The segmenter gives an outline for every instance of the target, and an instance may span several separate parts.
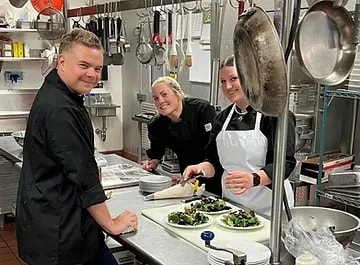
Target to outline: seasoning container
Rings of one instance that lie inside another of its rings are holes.
[[[19,57],[18,45],[17,42],[13,42],[12,45],[13,57]]]
[[[12,57],[13,55],[12,42],[8,41],[0,41],[0,44],[1,56],[6,57]]]
[[[24,53],[24,57],[30,57],[30,49],[28,44],[26,43],[24,43],[23,47]]]
[[[295,265],[320,265],[319,261],[318,260],[315,256],[310,253],[306,251],[298,257],[295,261]]]
[[[17,42],[18,57],[24,57],[24,43],[22,42]]]
[[[20,19],[16,21],[16,28],[25,29],[32,29],[33,27],[33,23],[30,21],[20,20]]]

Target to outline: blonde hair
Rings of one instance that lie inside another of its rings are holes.
[[[152,84],[152,88],[153,87],[158,84],[163,83],[169,86],[173,92],[177,95],[180,100],[182,100],[185,96],[179,84],[174,78],[167,76],[157,78]]]
[[[97,49],[102,50],[103,48],[99,39],[95,34],[89,31],[79,28],[77,28],[72,30],[63,36],[60,43],[59,52],[60,54],[68,51],[72,48],[73,44],[80,44],[90,48],[94,48]]]

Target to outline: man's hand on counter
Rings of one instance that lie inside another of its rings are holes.
[[[137,231],[138,223],[138,219],[135,213],[128,210],[126,210],[119,215],[115,218],[112,218],[107,207],[105,203],[100,203],[87,207],[88,211],[95,220],[103,229],[106,232],[113,235],[119,235],[130,227]]]
[[[135,213],[134,213],[130,211],[126,210],[115,218],[113,220],[115,224],[115,225],[120,232],[116,232],[115,234],[120,234],[126,232],[130,230],[135,230],[135,232],[138,228],[138,219]]]

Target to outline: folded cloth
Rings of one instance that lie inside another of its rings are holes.
[[[145,197],[146,200],[163,199],[168,198],[189,197],[195,195],[202,195],[205,191],[205,184],[202,184],[199,188],[196,183],[194,184],[190,183],[186,183],[183,187],[179,184],[173,186],[151,194],[146,196]]]

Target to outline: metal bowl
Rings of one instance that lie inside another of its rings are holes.
[[[338,242],[339,242],[346,248],[351,243],[355,236],[360,226],[360,219],[353,215],[346,212],[334,209],[329,208],[317,207],[303,206],[305,207],[295,207],[291,209],[292,217],[298,217],[313,218],[315,222],[322,226],[330,227],[334,228],[333,233]],[[287,225],[288,222],[285,214],[283,214],[283,225]]]
[[[23,131],[18,131],[14,132],[11,134],[14,138],[17,143],[22,147],[23,147],[25,135],[25,130],[21,130]]]

